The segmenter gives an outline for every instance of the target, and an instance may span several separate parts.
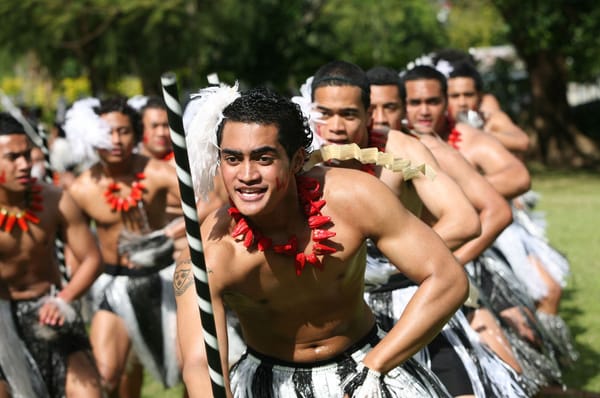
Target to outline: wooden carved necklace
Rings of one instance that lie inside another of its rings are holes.
[[[292,235],[285,244],[274,245],[272,240],[250,225],[246,219],[232,203],[228,211],[232,218],[237,222],[230,235],[237,240],[242,241],[246,248],[250,249],[255,245],[260,252],[270,249],[277,253],[294,257],[295,271],[299,277],[307,263],[323,270],[323,265],[317,256],[331,254],[338,252],[335,248],[322,243],[337,233],[321,228],[332,221],[330,217],[321,215],[321,209],[327,202],[323,199],[319,199],[321,195],[319,182],[312,178],[296,176],[299,199],[303,210],[308,220],[308,226],[312,231],[311,236],[313,243],[312,253],[305,255],[303,251],[298,252],[298,241],[296,235]]]
[[[141,182],[145,177],[144,173],[137,173],[135,176],[136,180],[132,184],[130,194],[126,197],[117,196],[115,193],[120,192],[120,184],[115,182],[110,183],[104,194],[105,199],[111,208],[112,211],[121,211],[126,212],[133,208],[137,207],[139,202],[142,200],[142,196],[146,186]]]
[[[31,178],[31,184],[25,195],[25,205],[26,209],[15,212],[11,211],[4,207],[0,208],[0,229],[4,224],[4,231],[10,233],[16,223],[23,232],[29,231],[28,221],[34,224],[38,224],[40,221],[38,217],[33,213],[43,210],[41,190],[42,190],[41,186],[37,185],[35,178]]]

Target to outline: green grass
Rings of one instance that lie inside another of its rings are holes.
[[[538,171],[533,174],[532,189],[542,195],[537,210],[545,212],[548,225],[548,236],[552,245],[566,255],[571,264],[571,274],[567,287],[564,291],[560,312],[570,327],[575,339],[581,357],[573,367],[564,372],[564,381],[568,388],[600,392],[600,287],[600,228],[600,175],[580,172],[568,172]],[[182,387],[165,390],[147,374],[142,394],[143,398],[178,398],[182,396]]]
[[[571,263],[571,274],[561,302],[560,313],[570,327],[576,342],[576,346],[580,353],[580,358],[573,368],[564,371],[564,382],[570,388],[600,392],[600,290],[598,286],[600,282],[600,218],[600,174],[557,172],[542,172],[533,174],[533,190],[543,194],[537,208],[545,212],[548,223],[548,237],[553,246],[565,254]]]

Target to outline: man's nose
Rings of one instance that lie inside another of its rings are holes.
[[[377,124],[386,124],[387,121],[385,117],[384,112],[382,107],[375,107],[372,112],[372,118],[374,123]]]

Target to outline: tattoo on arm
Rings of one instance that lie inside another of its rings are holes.
[[[176,296],[181,296],[189,287],[193,285],[194,281],[194,278],[192,270],[188,268],[183,269],[177,269],[174,274],[173,284],[174,290]]]

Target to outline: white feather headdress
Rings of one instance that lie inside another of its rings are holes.
[[[183,121],[194,190],[197,197],[206,199],[208,193],[214,188],[213,181],[217,171],[218,161],[217,129],[224,117],[223,110],[240,96],[238,89],[237,81],[233,87],[222,83],[218,86],[209,87],[202,89],[197,93],[191,95],[191,100],[188,104],[183,114]]]
[[[139,113],[144,106],[148,103],[149,97],[141,95],[135,95],[127,100],[127,104],[134,109]]]
[[[98,158],[95,149],[111,149],[112,146],[110,134],[111,130],[110,125],[94,112],[94,107],[100,106],[100,101],[96,98],[89,97],[75,102],[67,112],[65,118],[65,123],[63,127],[67,139],[71,147],[73,158],[78,164],[92,165]]]
[[[312,100],[312,86],[313,76],[310,76],[300,88],[300,96],[292,96],[291,101],[299,105],[303,114],[307,119],[309,123],[309,126],[313,133],[312,150],[314,152],[318,151],[323,146],[325,142],[318,134],[317,131],[316,124],[323,124],[322,113],[316,110],[316,105]]]

